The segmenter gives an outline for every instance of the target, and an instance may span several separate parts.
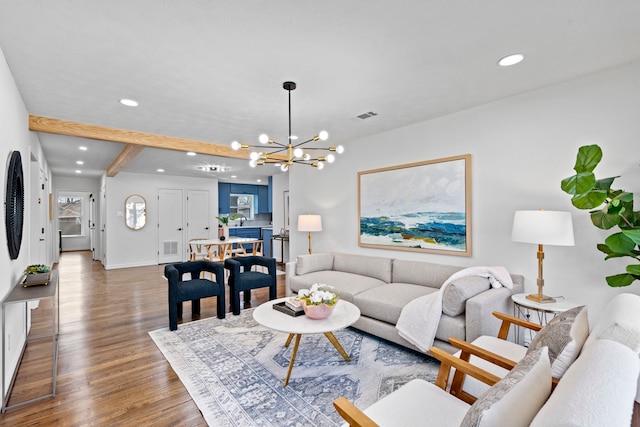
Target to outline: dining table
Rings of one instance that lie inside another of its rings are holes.
[[[188,242],[192,245],[200,245],[205,246],[210,259],[217,259],[220,261],[224,261],[224,259],[241,253],[243,254],[256,253],[256,243],[261,241],[261,239],[253,238],[231,236],[223,240],[218,238],[214,239],[195,239]]]

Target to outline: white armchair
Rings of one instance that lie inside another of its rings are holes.
[[[429,350],[441,363],[435,385],[423,380],[415,379],[362,411],[342,396],[333,403],[336,409],[350,427],[398,426],[405,427],[431,425],[444,427],[465,425],[490,426],[528,426],[551,393],[551,372],[547,349],[546,347],[529,354],[501,380],[496,376],[452,355],[436,348]],[[492,386],[489,391],[472,405],[456,397],[446,390],[451,368]]]

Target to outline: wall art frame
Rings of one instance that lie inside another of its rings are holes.
[[[431,253],[471,257],[471,154],[460,155],[358,172],[358,246],[363,247]]]
[[[22,240],[24,216],[24,180],[21,156],[20,151],[13,151],[10,157],[7,169],[5,197],[5,221],[7,242],[10,258],[13,260],[18,258],[20,251]]]

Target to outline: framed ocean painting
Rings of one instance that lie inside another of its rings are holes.
[[[366,247],[435,253],[465,256],[471,256],[471,154],[456,156],[358,172],[358,198],[359,246]]]

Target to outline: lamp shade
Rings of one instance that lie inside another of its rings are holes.
[[[322,231],[322,223],[320,215],[298,215],[298,224],[297,231],[313,232]]]
[[[512,241],[548,245],[574,246],[574,238],[571,213],[567,212],[539,210],[515,211],[512,233]]]

